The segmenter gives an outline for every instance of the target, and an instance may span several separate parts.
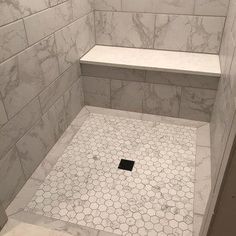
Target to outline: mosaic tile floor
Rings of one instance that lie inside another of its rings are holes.
[[[91,113],[43,183],[39,188],[31,201],[24,210],[73,223],[123,235],[156,235],[160,236],[169,235],[192,235],[194,178],[196,147],[196,128],[163,123],[139,120]],[[118,168],[121,159],[136,161],[132,171],[125,171]]]

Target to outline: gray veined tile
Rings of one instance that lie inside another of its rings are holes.
[[[70,68],[66,70],[63,74],[48,87],[43,91],[40,93],[39,98],[43,113],[45,113],[55,102],[59,97],[63,95],[66,90],[73,84],[73,82],[77,80],[79,75],[79,69],[77,65],[78,64],[73,64]]]
[[[142,107],[144,95],[144,83],[127,81],[115,80],[111,80],[111,107],[114,109],[124,110],[138,112],[142,112]]]
[[[195,0],[195,9],[194,14],[201,15],[207,15],[222,16],[226,16],[227,14],[228,7],[229,3],[229,0],[213,0],[215,1],[209,0]]]
[[[71,123],[81,110],[83,108],[84,104],[84,97],[82,83],[82,78],[79,79],[79,80],[74,83],[70,89],[69,88],[67,92],[65,92],[64,97],[65,106],[66,120],[68,125],[71,124]]]
[[[216,91],[215,90],[211,90],[194,88],[182,88],[181,102],[180,109],[180,117],[183,118],[192,119],[196,120],[209,122],[210,121],[216,95]]]
[[[144,91],[143,108],[143,113],[149,113],[158,115],[162,115],[178,117],[180,107],[181,89],[180,87],[172,86],[157,84],[147,84]]]
[[[94,8],[94,1],[92,0],[72,0],[73,14],[74,19],[76,19],[81,17],[91,12]]]
[[[210,128],[209,124],[207,124],[203,125],[204,126],[198,128],[197,131],[197,145],[200,146],[210,147],[211,146],[210,139]]]
[[[155,17],[153,14],[118,12],[114,12],[96,11],[95,14],[96,41],[97,44],[120,46],[134,47],[151,48],[153,47],[154,25]]]
[[[202,224],[203,218],[203,216],[199,214],[194,214],[194,218],[193,231],[193,236],[199,236]]]
[[[28,41],[30,45],[55,32],[56,31],[72,22],[73,18],[71,1],[66,1],[68,2],[63,3],[51,8],[28,17],[24,19],[26,31],[28,37]]]
[[[94,31],[94,18],[93,13],[91,13],[83,17],[74,22],[68,26],[59,31],[55,33],[56,40],[59,60],[60,72],[62,73],[74,63],[90,49],[94,46],[95,42]]]
[[[0,46],[1,44],[0,51],[0,63],[9,58],[15,54],[23,50],[27,47],[27,42],[23,21],[21,20],[16,22],[15,22],[0,28]],[[2,2],[1,4],[0,2],[0,8],[1,6]]]
[[[14,198],[25,182],[26,182],[24,174],[22,170],[19,157],[17,151],[15,147],[13,147],[6,155],[0,158],[0,190],[1,188],[0,195],[0,199],[2,203],[5,209]]]
[[[41,115],[40,105],[38,100],[37,98],[33,100],[28,104],[15,116],[10,120],[3,126],[1,127],[0,132],[0,157],[7,153],[15,143],[17,141],[29,130],[40,117]]]
[[[50,6],[52,7],[67,1],[69,0],[49,0]]]
[[[31,100],[59,76],[59,73],[55,40],[53,36],[41,41],[37,44],[31,47],[17,56],[5,62],[0,65],[0,90],[7,113],[10,119],[12,117],[19,111]]]
[[[3,125],[8,121],[4,106],[2,101],[1,100],[0,98],[0,129],[2,125]]]
[[[211,17],[199,16],[177,15],[156,15],[155,37],[154,48],[157,49],[175,50],[195,52],[214,53],[218,53],[219,51],[224,25],[225,17]]]
[[[135,5],[133,1],[134,0],[122,0],[122,7],[124,11],[145,12],[159,13],[186,14],[193,14],[194,2],[194,0],[173,0],[169,1],[165,0],[139,0],[135,1]]]
[[[0,26],[14,21],[16,20],[35,13],[44,9],[48,8],[49,6],[48,0],[35,0],[27,1],[21,0],[9,1],[5,0],[0,2]]]
[[[111,83],[110,79],[101,78],[95,77],[91,77],[83,76],[83,84],[84,94],[85,104],[87,105],[105,107],[110,107],[110,83]]]
[[[16,144],[17,149],[19,154],[26,178],[29,178],[34,171],[40,163],[45,157],[48,152],[56,142],[64,131],[66,127],[66,122],[65,115],[63,98],[61,97],[43,116],[33,127],[30,131],[23,136]]]
[[[104,10],[117,11],[121,11],[122,1],[123,0],[95,0],[95,2],[94,6],[95,10]]]

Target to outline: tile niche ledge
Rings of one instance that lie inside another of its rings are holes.
[[[124,68],[137,69],[166,72],[187,74],[220,77],[221,73],[220,64],[218,55],[198,53],[180,52],[159,50],[143,49],[116,47],[96,45],[86,54],[80,59],[80,64],[88,64],[104,66],[108,66]]]

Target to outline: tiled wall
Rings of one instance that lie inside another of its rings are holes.
[[[0,130],[0,199],[6,207],[34,170],[83,106],[83,95],[80,74],[80,69],[76,61],[95,44],[93,3],[89,0],[41,0],[33,1],[17,0],[13,1],[3,0],[0,5]]]
[[[213,185],[215,183],[222,161],[224,155],[227,142],[229,142],[229,135],[232,130],[231,128],[236,109],[236,43],[236,0],[231,0],[228,14],[225,28],[223,40],[220,53],[220,59],[222,71],[222,77],[219,85],[212,119],[211,124],[211,133],[212,155],[212,163]]]
[[[83,64],[82,68],[85,102],[86,105],[96,106],[137,112],[183,118],[204,121],[210,121],[211,114],[215,99],[216,91],[218,84],[218,78],[205,76],[180,74],[163,72],[149,71],[101,66],[89,65]]]
[[[210,53],[219,53],[223,28],[229,0],[134,0],[95,0],[95,14],[96,36],[96,44],[107,45],[146,48],[195,52]]]

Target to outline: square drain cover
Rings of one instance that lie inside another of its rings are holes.
[[[132,171],[133,167],[135,162],[130,160],[121,159],[118,169],[126,170],[131,171]]]

